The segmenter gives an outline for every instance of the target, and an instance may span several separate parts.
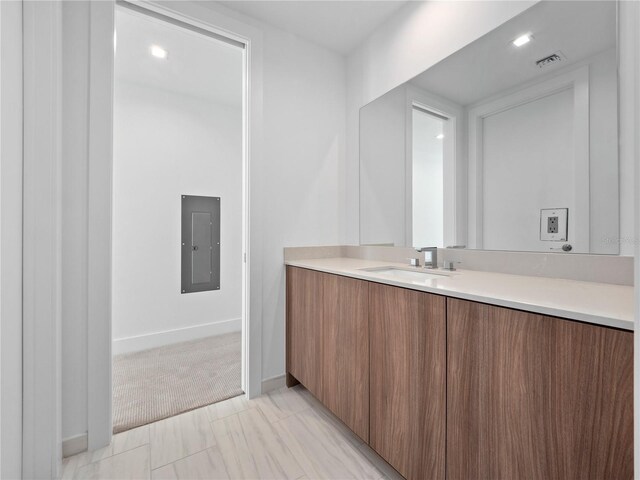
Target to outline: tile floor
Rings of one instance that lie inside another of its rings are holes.
[[[63,460],[63,479],[69,479],[365,479],[399,479],[403,478],[356,436],[300,385],[290,389],[280,389],[249,402],[243,397],[238,397],[115,435],[111,445],[95,452],[78,454]]]

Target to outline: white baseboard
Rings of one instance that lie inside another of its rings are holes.
[[[114,339],[112,343],[112,354],[115,355],[125,353],[130,353],[171,344],[211,336],[240,331],[242,323],[240,319],[231,319],[189,327],[159,332],[137,336],[118,339]]]
[[[285,374],[276,376],[266,379],[262,380],[262,394],[265,394],[271,391],[276,390],[285,386],[286,384],[286,378]]]
[[[86,451],[88,447],[88,437],[86,433],[67,438],[62,440],[62,448],[63,458],[65,458]]]

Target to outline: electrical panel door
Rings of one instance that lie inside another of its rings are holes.
[[[220,197],[210,197],[181,195],[182,208],[181,229],[182,233],[181,272],[181,293],[199,292],[220,289]]]

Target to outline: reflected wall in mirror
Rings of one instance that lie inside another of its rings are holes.
[[[617,31],[617,4],[609,1],[541,2],[399,87],[360,109],[360,243],[364,245],[428,246],[466,245],[470,248],[494,250],[619,254],[619,211]]]

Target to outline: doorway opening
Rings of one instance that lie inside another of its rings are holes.
[[[431,246],[444,247],[444,197],[445,140],[448,118],[444,116],[414,104],[412,108],[412,189],[412,245],[416,246],[427,245]]]
[[[118,433],[245,393],[244,333],[247,277],[244,256],[247,230],[245,146],[245,51],[241,43],[120,3],[115,13],[113,188],[112,193],[112,271],[113,433]]]

